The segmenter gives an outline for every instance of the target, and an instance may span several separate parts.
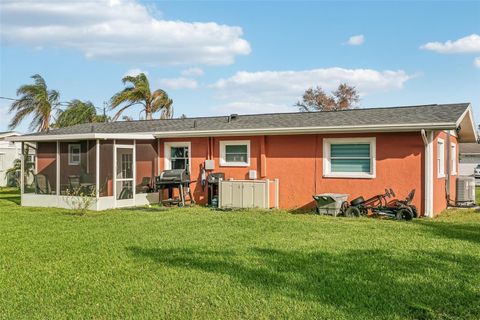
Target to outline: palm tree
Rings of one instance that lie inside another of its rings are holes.
[[[84,102],[77,99],[74,99],[68,103],[67,109],[63,110],[59,110],[57,120],[53,126],[58,128],[70,126],[83,123],[107,122],[108,118],[106,115],[98,115],[95,107],[92,102],[88,101]]]
[[[156,90],[152,93],[150,89],[149,81],[144,73],[141,73],[136,76],[126,76],[121,80],[124,84],[131,84],[121,91],[117,93],[111,98],[110,104],[110,109],[112,110],[123,104],[124,104],[113,117],[111,121],[116,121],[121,115],[123,111],[134,105],[139,104],[143,106],[143,110],[140,112],[145,112],[145,118],[149,120],[153,119],[153,113],[160,111],[162,111],[161,118],[171,118],[173,114],[172,111],[172,105],[173,101],[169,98],[167,93],[161,89]]]
[[[45,80],[40,75],[36,74],[30,78],[33,78],[35,83],[28,85],[22,85],[17,91],[17,96],[22,96],[14,102],[13,102],[9,110],[10,113],[15,112],[15,114],[10,123],[8,128],[13,129],[19,125],[28,115],[33,115],[33,119],[28,129],[43,132],[48,130],[50,126],[50,122],[53,111],[58,109],[59,105],[59,92],[55,90],[48,90]]]

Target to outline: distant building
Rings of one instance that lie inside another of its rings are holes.
[[[6,141],[6,138],[21,135],[20,133],[12,131],[7,132],[0,132],[0,187],[11,185],[15,181],[11,181],[12,177],[8,177],[6,173],[8,169],[12,168],[14,164],[15,159],[20,159],[21,153],[21,143],[17,142]]]
[[[476,143],[459,143],[459,175],[475,175],[475,169],[480,163],[480,144]]]

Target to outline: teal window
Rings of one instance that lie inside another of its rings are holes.
[[[370,145],[371,144],[367,143],[357,144],[331,144],[330,158],[331,164],[331,172],[352,173],[371,173],[371,168]]]
[[[360,137],[358,138],[327,138],[323,139],[323,148],[324,152],[323,167],[323,175],[326,177],[353,178],[375,178],[376,174],[375,156],[376,152],[376,139],[373,137]]]

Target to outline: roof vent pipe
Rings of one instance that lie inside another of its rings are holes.
[[[228,122],[232,122],[230,121],[235,120],[238,118],[238,114],[231,114],[228,118]]]
[[[193,123],[193,128],[196,128],[197,126],[197,122],[195,119]]]

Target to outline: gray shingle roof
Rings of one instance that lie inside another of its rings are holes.
[[[426,123],[435,124],[455,123],[465,111],[470,103],[459,103],[457,104],[426,105],[379,108],[362,108],[343,111],[329,112],[316,112],[306,113],[302,112],[290,113],[240,115],[235,119],[230,121],[228,116],[203,117],[180,119],[129,121],[124,121],[109,123],[82,124],[53,130],[45,133],[35,133],[27,136],[80,134],[97,133],[150,133],[157,132],[218,130],[239,129],[259,129],[325,127],[352,126],[376,126],[381,125],[422,124]]]

